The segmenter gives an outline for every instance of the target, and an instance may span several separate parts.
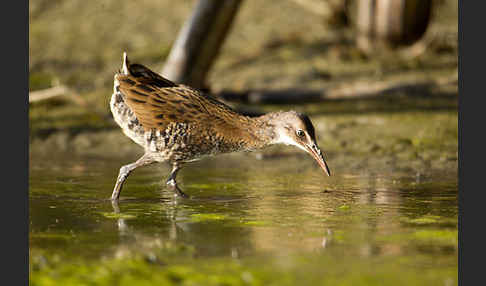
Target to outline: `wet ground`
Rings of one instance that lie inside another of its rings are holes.
[[[100,154],[92,142],[94,153],[68,150],[46,154],[31,146],[30,155],[30,261],[31,285],[53,285],[61,282],[76,285],[144,285],[152,283],[182,285],[314,285],[326,283],[333,285],[457,285],[457,259],[458,247],[457,216],[458,212],[457,153],[457,113],[452,110],[417,112],[323,115],[313,115],[319,144],[326,153],[334,176],[326,178],[311,157],[289,147],[274,147],[261,152],[224,155],[190,164],[179,173],[181,186],[193,199],[175,199],[163,184],[170,168],[163,164],[137,169],[127,180],[118,205],[108,201],[120,165],[134,161],[141,153],[135,144],[124,138],[119,130],[112,130],[120,145],[128,146],[133,152],[118,152]],[[114,144],[107,139],[103,145],[113,148]]]

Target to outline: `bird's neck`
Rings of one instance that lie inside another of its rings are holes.
[[[270,113],[257,117],[249,117],[245,116],[241,118],[242,123],[241,126],[242,134],[245,134],[246,139],[244,145],[245,145],[245,149],[250,150],[260,149],[274,144],[276,143],[276,137],[275,126],[273,123],[274,113]]]

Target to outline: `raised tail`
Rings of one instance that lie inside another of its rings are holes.
[[[123,59],[122,66],[117,76],[130,76],[135,78],[139,81],[145,84],[150,84],[161,88],[170,87],[175,87],[178,85],[171,81],[152,71],[148,68],[140,64],[134,63],[132,64],[128,59],[126,52],[123,52]]]
[[[120,73],[125,75],[129,75],[129,61],[127,57],[127,53],[125,52],[123,52],[123,61],[122,66],[120,72]]]

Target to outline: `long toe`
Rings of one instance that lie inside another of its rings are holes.
[[[167,181],[167,187],[173,191],[174,191],[175,196],[179,196],[183,198],[189,198],[190,196],[186,194],[178,187],[176,181],[172,179],[171,179]]]
[[[190,196],[186,194],[176,186],[175,189],[175,195],[178,196],[179,196],[183,198],[190,198]]]

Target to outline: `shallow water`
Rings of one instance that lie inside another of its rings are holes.
[[[170,168],[163,164],[139,168],[127,179],[118,205],[108,201],[120,166],[136,160],[136,156],[80,156],[72,154],[46,156],[30,153],[30,189],[29,200],[31,285],[47,285],[62,281],[67,284],[120,285],[134,285],[146,283],[197,285],[314,285],[324,283],[344,285],[457,285],[457,254],[458,250],[457,223],[458,206],[457,168],[434,168],[434,163],[413,169],[406,167],[411,164],[382,155],[351,155],[336,151],[328,153],[328,161],[334,176],[326,177],[311,157],[298,151],[286,153],[277,148],[260,159],[258,154],[252,153],[225,155],[189,164],[179,173],[178,182],[191,199],[175,199],[164,183]],[[456,160],[448,165],[456,166]]]

